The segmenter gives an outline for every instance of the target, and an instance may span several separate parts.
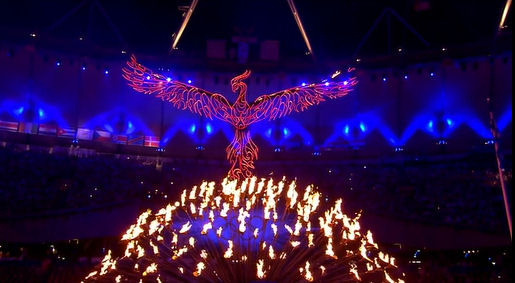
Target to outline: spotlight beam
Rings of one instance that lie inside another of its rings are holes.
[[[198,0],[193,0],[187,11],[185,15],[182,23],[178,31],[173,35],[171,49],[170,51],[177,49],[177,45],[189,21],[193,13],[198,2]]]
[[[299,15],[293,0],[287,0],[288,3],[293,15],[299,29],[303,38],[307,48],[311,56],[315,59],[315,56],[312,49],[310,42]]]
[[[501,18],[498,28],[499,32],[505,26],[505,22],[509,11],[512,3],[512,0],[507,0],[507,1],[504,8]]]

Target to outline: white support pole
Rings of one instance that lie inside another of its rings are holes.
[[[179,29],[176,34],[174,34],[170,52],[171,51],[177,49],[177,45],[193,13],[196,6],[198,2],[198,0],[193,0],[191,4],[188,8],[185,15],[182,23]]]
[[[305,43],[308,50],[308,51],[313,58],[315,58],[309,39],[301,21],[300,17],[298,13],[294,3],[293,0],[287,0],[298,27],[300,31]]]

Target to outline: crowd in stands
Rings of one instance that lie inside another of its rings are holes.
[[[147,164],[141,160],[94,154],[89,156],[85,155],[71,154],[67,151],[60,152],[56,149],[40,148],[33,148],[29,150],[13,145],[0,148],[0,215],[13,214],[26,214],[114,203],[129,200],[141,195],[147,190],[162,185],[163,180],[153,164]]]
[[[417,159],[392,162],[382,161],[358,161],[327,164],[312,162],[300,162],[292,166],[287,163],[273,162],[258,165],[257,176],[297,178],[299,186],[312,182],[322,191],[335,197],[343,197],[348,207],[403,219],[442,225],[497,230],[505,229],[503,201],[495,162],[488,154],[441,160]],[[12,144],[0,147],[0,215],[27,214],[115,203],[139,199],[173,201],[184,188],[188,188],[204,180],[220,181],[225,175],[228,167],[224,161],[211,162],[203,160],[167,160],[137,156],[102,154],[74,149],[44,148],[33,148]],[[510,199],[512,178],[511,160],[507,160],[504,176]]]
[[[391,161],[355,161],[327,165],[307,164],[291,166],[284,164],[269,170],[274,175],[296,176],[305,183],[312,183],[332,197],[342,197],[345,205],[353,211],[362,211],[409,221],[421,222],[433,225],[445,225],[460,228],[471,228],[486,231],[507,231],[506,219],[500,182],[495,160],[491,153],[440,159],[424,158],[416,158]],[[504,179],[511,208],[512,175],[511,156],[506,156],[504,172]]]
[[[406,158],[399,160],[357,160],[336,162],[308,161],[291,163],[287,161],[259,161],[256,172],[257,176],[292,179],[296,177],[299,188],[313,182],[324,194],[324,198],[342,197],[347,209],[364,211],[398,219],[461,228],[469,228],[491,232],[506,232],[502,194],[494,160],[491,155],[481,154],[468,156],[436,158]],[[50,213],[132,201],[145,201],[145,205],[160,205],[176,199],[182,190],[205,180],[221,181],[229,168],[225,161],[193,160],[173,160],[154,157],[114,154],[103,154],[89,150],[76,148],[38,147],[4,143],[0,148],[0,219],[7,220],[16,215],[30,216],[42,213]],[[462,254],[450,256],[445,252],[438,252],[414,259],[411,254],[396,255],[401,261],[410,282],[510,282],[511,250],[504,250],[489,256],[468,257]],[[0,243],[0,277],[9,282],[70,282],[80,280],[97,263],[90,258],[101,258],[101,251],[106,242],[94,245],[90,243],[73,256],[59,257],[46,251],[37,256],[11,251]],[[511,202],[512,171],[510,156],[506,156],[504,178]],[[85,256],[90,259],[84,262],[78,258]]]

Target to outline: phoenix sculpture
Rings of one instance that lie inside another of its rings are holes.
[[[248,103],[247,98],[247,84],[243,81],[250,77],[252,71],[248,70],[231,80],[232,91],[238,94],[236,101],[232,104],[222,95],[204,90],[192,85],[171,79],[161,74],[156,73],[137,62],[133,55],[123,70],[123,75],[131,87],[138,92],[149,94],[168,102],[177,108],[190,111],[210,119],[216,118],[229,123],[234,127],[235,132],[233,140],[226,149],[227,158],[231,165],[228,175],[231,179],[237,179],[241,180],[253,176],[254,162],[258,156],[258,146],[252,141],[249,129],[250,125],[263,120],[274,120],[285,116],[293,112],[300,112],[327,99],[333,99],[343,97],[352,91],[357,82],[355,77],[342,81],[331,81],[294,87],[270,94],[259,96],[254,102]],[[341,72],[336,72],[332,77],[336,77]]]

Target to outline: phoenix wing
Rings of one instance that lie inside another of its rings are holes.
[[[350,79],[342,82],[329,82],[318,84],[312,84],[305,86],[292,88],[284,90],[271,94],[259,96],[250,106],[250,110],[252,123],[266,119],[271,120],[277,119],[287,115],[293,112],[300,112],[305,110],[312,105],[316,105],[326,100],[327,98],[332,99],[342,97],[346,95],[352,91],[358,80],[354,77]]]
[[[156,73],[137,62],[135,56],[131,56],[131,58],[127,63],[127,67],[123,67],[123,77],[128,81],[130,86],[138,92],[154,95],[154,96],[170,103],[175,107],[182,110],[188,110],[192,112],[211,119],[214,117],[229,122],[231,110],[231,106],[225,97],[219,94],[209,92],[191,85],[170,79],[160,74]]]

